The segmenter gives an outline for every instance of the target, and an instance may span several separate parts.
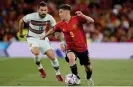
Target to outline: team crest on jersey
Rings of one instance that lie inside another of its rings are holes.
[[[74,23],[72,27],[74,28],[72,29],[74,29],[78,28],[77,27],[76,23],[75,25]]]

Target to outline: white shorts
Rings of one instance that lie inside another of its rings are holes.
[[[42,54],[45,54],[46,51],[50,49],[53,49],[51,44],[50,44],[49,40],[40,40],[40,38],[36,38],[30,37],[26,39],[28,40],[27,41],[30,48],[31,49],[34,47],[39,47],[40,50]]]

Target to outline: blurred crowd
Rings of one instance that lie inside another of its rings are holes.
[[[86,24],[84,25],[84,29],[86,33],[86,35],[88,42],[133,42],[133,1],[131,0],[43,0],[48,3],[49,9],[49,14],[53,15],[53,16],[57,22],[61,20],[60,19],[58,15],[58,12],[57,7],[61,4],[66,3],[71,5],[72,7],[72,13],[70,14],[74,15],[75,11],[79,10],[83,12],[85,14],[91,17],[95,20],[95,23],[93,24]],[[36,7],[39,2],[42,1],[42,0],[4,0],[5,1],[2,0],[0,4],[0,41],[10,42],[13,41],[21,41],[21,39],[18,34],[18,21],[25,15],[36,11]],[[57,39],[53,37],[50,37],[51,42],[52,41],[56,41]],[[28,31],[27,26],[26,24],[25,27],[24,31],[26,32]]]

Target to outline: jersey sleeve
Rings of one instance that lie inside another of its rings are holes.
[[[55,31],[61,32],[60,24],[58,22],[53,29]]]
[[[53,27],[57,24],[56,23],[55,19],[51,16],[50,17],[50,26]]]
[[[25,23],[27,23],[31,21],[32,17],[32,15],[30,14],[28,14],[22,18]]]
[[[77,16],[79,22],[83,24],[87,22],[87,20],[86,20],[82,17],[81,16]]]

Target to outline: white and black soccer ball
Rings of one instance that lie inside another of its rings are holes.
[[[77,80],[77,79],[76,75],[72,74],[67,74],[65,77],[65,83],[70,86],[73,85],[75,85]]]

